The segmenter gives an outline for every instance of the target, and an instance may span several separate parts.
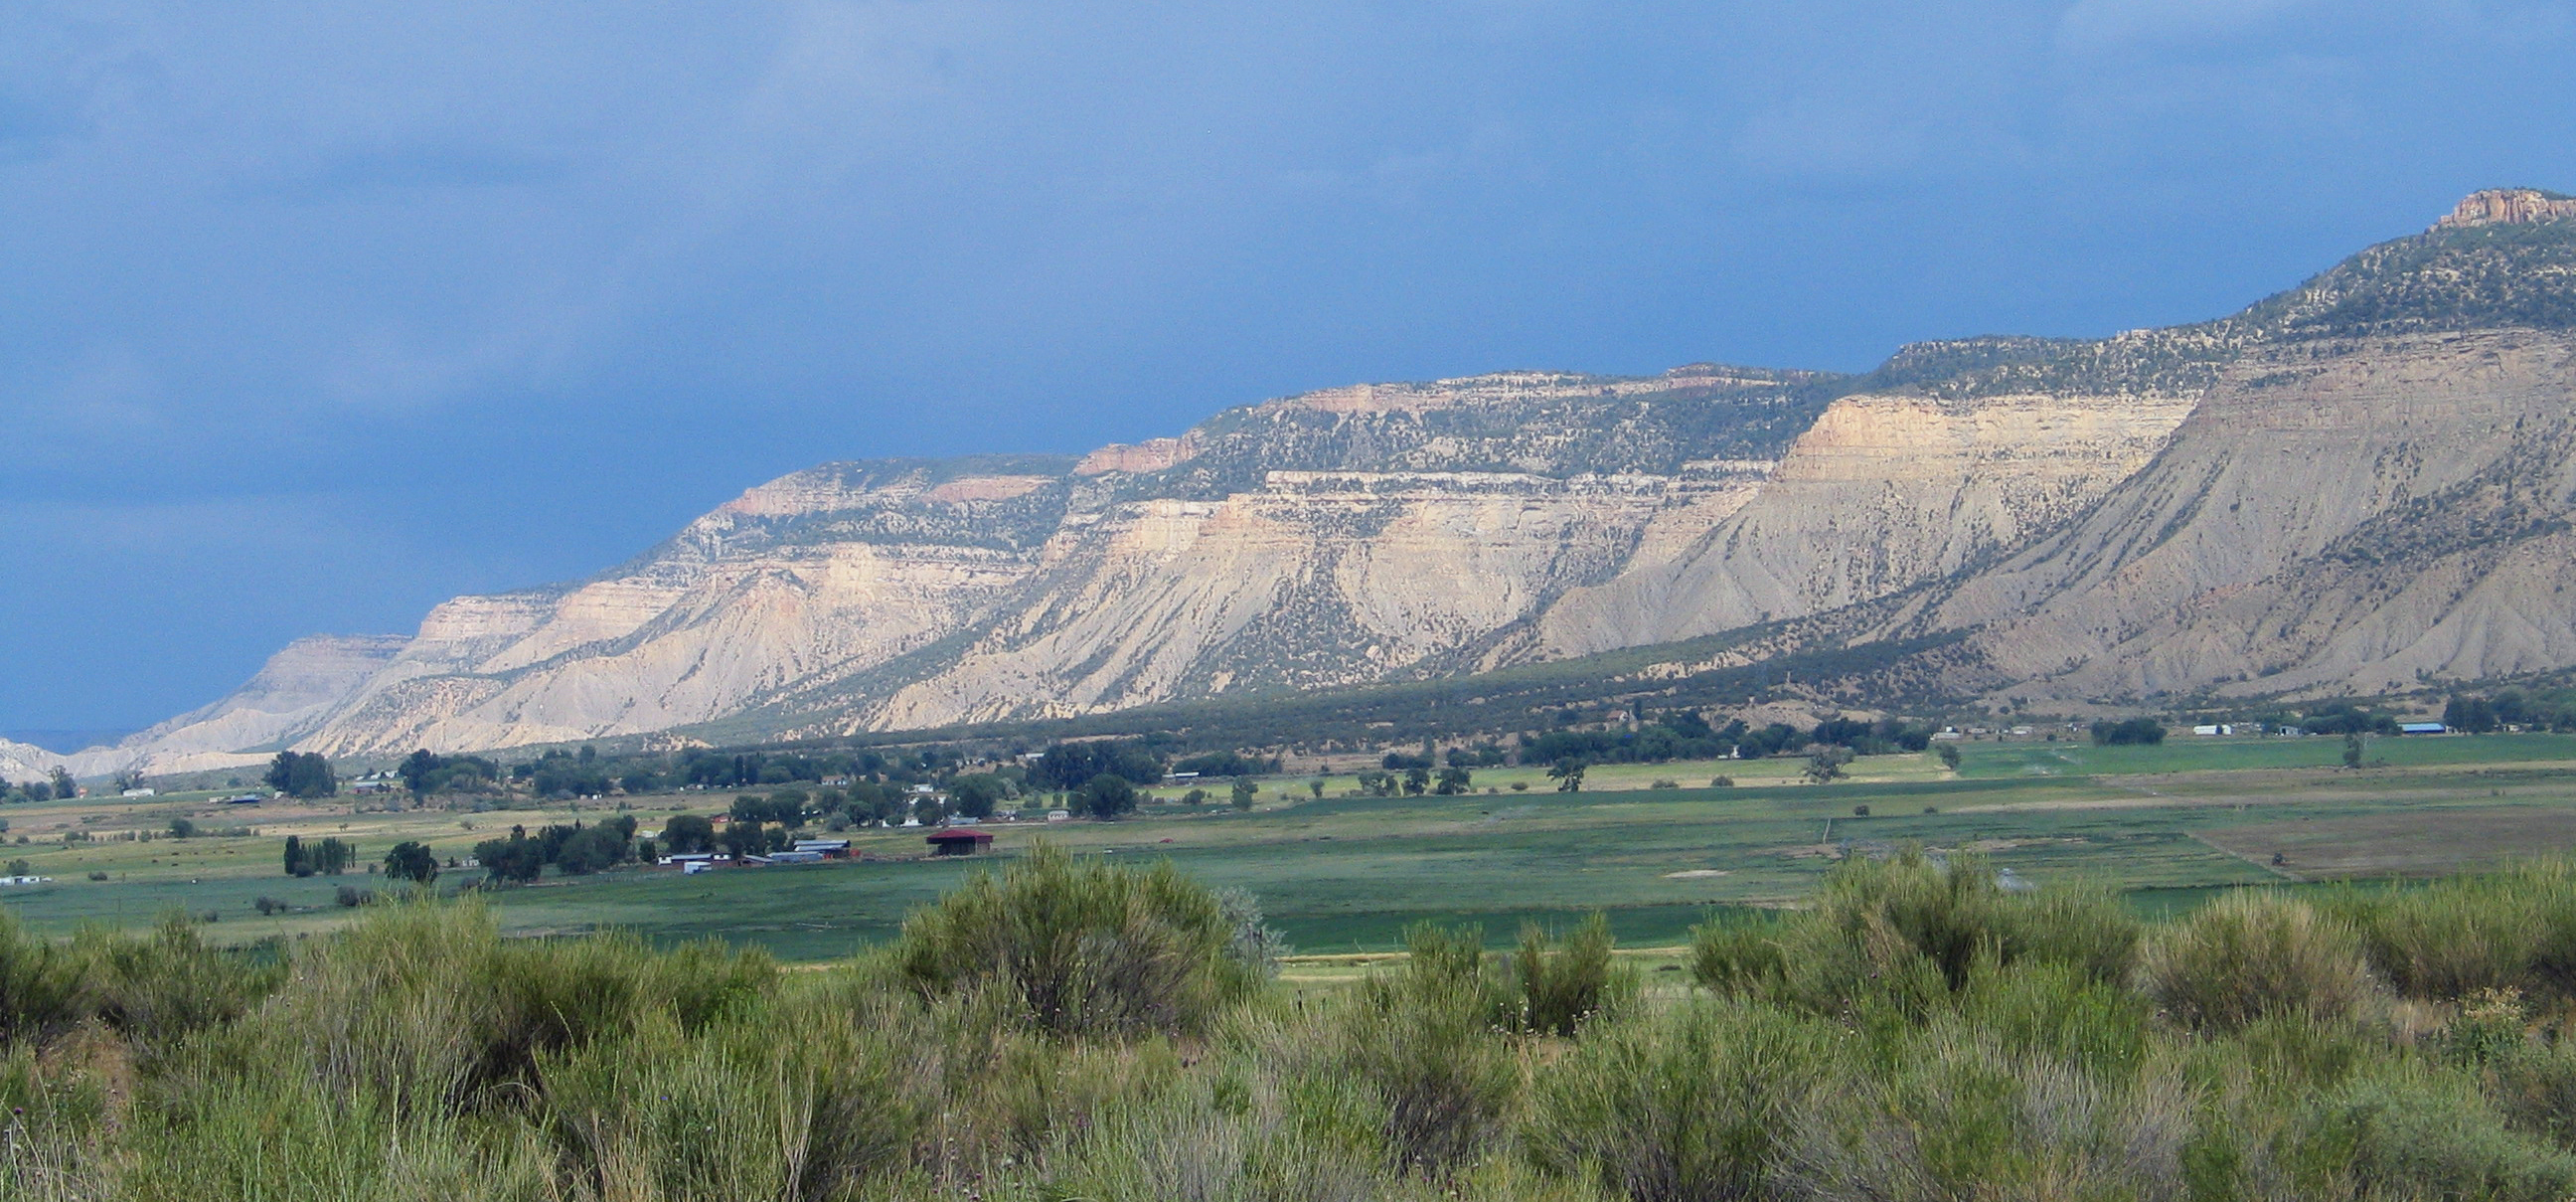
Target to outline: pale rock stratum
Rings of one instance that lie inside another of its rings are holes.
[[[1863,377],[1695,364],[1645,378],[1530,372],[1334,389],[1229,410],[1177,436],[1071,455],[829,463],[753,488],[630,562],[585,581],[444,602],[412,636],[301,640],[233,696],[124,741],[69,757],[0,745],[0,776],[67,763],[82,774],[245,765],[286,746],[342,756],[477,749],[671,731],[743,738],[1082,714],[1177,699],[1437,676],[1664,642],[1806,616],[1875,637],[1955,636],[1940,669],[1954,689],[2097,700],[2197,689],[2252,693],[2366,689],[2576,666],[2576,200],[2532,189],[2476,193],[2426,233],[2382,244],[2233,318],[2092,340],[1998,337],[1916,344]]]

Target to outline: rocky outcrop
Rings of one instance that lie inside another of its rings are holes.
[[[2463,199],[2454,210],[2436,223],[2436,229],[2498,224],[2529,223],[2576,217],[2576,198],[2538,189],[2515,188],[2482,190]]]
[[[2463,214],[2512,213],[2518,227],[2449,220],[2425,235],[2377,246],[2236,320],[2246,345],[2165,451],[2077,521],[1995,566],[1932,590],[1892,633],[1974,628],[1974,648],[2015,696],[2114,699],[2202,689],[2241,694],[2370,691],[2576,665],[2576,608],[2567,556],[2576,492],[2576,220],[2547,217],[2500,193],[2471,197]]]
[[[2130,697],[2213,686],[2245,692],[2388,688],[2430,677],[2465,679],[2576,663],[2576,607],[2568,603],[2567,523],[2576,500],[2576,435],[2567,406],[2576,393],[2576,337],[2535,331],[2490,331],[2327,346],[2284,346],[2248,358],[2175,433],[2170,449],[2075,525],[1954,588],[1928,613],[1931,627],[1984,626],[1976,642],[2021,696]]]
[[[1754,494],[1765,463],[1664,476],[1626,475],[1560,479],[1520,473],[1272,472],[1261,489],[1215,501],[1156,500],[1121,504],[1072,523],[1047,549],[1031,591],[1013,612],[918,679],[879,699],[854,698],[852,726],[911,727],[1014,716],[1062,716],[1188,696],[1372,681],[1400,673],[1467,669],[1486,642],[1541,613],[1568,589],[1608,579],[1675,523],[1710,523]]]
[[[54,768],[64,763],[64,757],[36,746],[0,738],[0,781],[24,781],[45,779]]]
[[[1547,655],[1564,656],[1681,639],[1838,608],[1947,576],[1988,559],[2073,516],[2147,461],[2196,404],[2196,395],[2074,396],[2023,393],[1946,399],[1913,394],[1866,394],[1839,399],[1799,438],[1768,483],[1738,510],[1668,557],[1642,557],[1614,580],[1567,596],[1539,624],[1538,647]]]

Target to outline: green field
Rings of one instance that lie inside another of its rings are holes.
[[[1478,921],[1499,942],[1525,921],[1561,922],[1600,907],[1627,945],[1669,944],[1717,907],[1795,904],[1838,857],[1905,846],[1977,850],[2036,884],[2095,880],[2130,892],[2141,908],[2168,909],[2221,886],[2425,874],[2576,848],[2576,737],[2500,734],[2494,737],[2372,740],[2367,770],[2340,770],[2341,739],[2176,739],[2161,747],[2100,748],[2071,742],[1967,743],[1956,775],[1929,754],[1863,758],[1849,783],[1800,784],[1801,760],[1598,766],[1581,794],[1556,794],[1536,769],[1481,769],[1468,796],[1396,798],[1345,797],[1351,778],[1333,776],[1317,801],[1300,775],[1262,781],[1257,810],[1240,814],[1219,801],[1194,809],[1161,802],[1120,823],[994,823],[997,854],[1049,837],[1086,853],[1172,861],[1211,884],[1250,890],[1299,949],[1321,953],[1388,949],[1412,920]],[[611,807],[483,812],[353,810],[346,799],[303,809],[209,807],[205,797],[85,800],[8,807],[9,851],[53,883],[0,889],[0,901],[37,929],[62,934],[88,922],[138,926],[173,908],[214,916],[213,937],[232,941],[316,931],[348,920],[336,890],[378,884],[366,875],[288,879],[277,867],[284,835],[348,837],[372,860],[398,839],[421,839],[451,857],[510,827],[603,817]],[[725,870],[693,876],[636,868],[506,890],[496,901],[509,929],[525,932],[629,928],[663,942],[710,936],[765,946],[787,959],[825,959],[889,936],[909,910],[949,888],[974,861],[926,859],[918,830],[860,834],[860,862]],[[248,824],[256,836],[124,841],[119,832],[164,830],[174,816],[211,828]],[[646,831],[677,809],[717,810],[729,797],[696,794],[631,800]],[[252,908],[264,896],[297,908],[269,917]],[[1699,787],[1650,789],[1660,779]],[[1722,772],[1735,787],[1705,787]]]

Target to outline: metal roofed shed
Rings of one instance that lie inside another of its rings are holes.
[[[2398,728],[2402,735],[2435,735],[2448,733],[2447,725],[2439,722],[2401,723]]]
[[[993,835],[986,831],[961,828],[950,828],[941,830],[926,837],[926,842],[932,847],[934,855],[972,855],[993,841]]]

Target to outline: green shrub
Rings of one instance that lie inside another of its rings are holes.
[[[1507,1009],[1505,986],[1483,961],[1480,931],[1472,927],[1451,931],[1420,923],[1408,932],[1411,953],[1401,969],[1373,973],[1353,989],[1333,1026],[1323,1072],[1358,1083],[1384,1107],[1384,1139],[1398,1167],[1437,1176],[1450,1173],[1486,1147],[1502,1129],[1521,1082],[1511,1048],[1499,1037],[1498,1019]]]
[[[2126,987],[2136,970],[2144,931],[2139,921],[2117,895],[2106,888],[2060,885],[2028,894],[2006,896],[2003,904],[2005,959],[2015,962],[2033,961],[2065,965],[2094,982]]]
[[[2106,1079],[2054,1058],[2015,1055],[1969,1028],[1945,1023],[1881,1046],[1866,1078],[1838,1092],[1828,1116],[1805,1124],[1792,1150],[1790,1196],[1837,1198],[2182,1198],[2191,1121],[2189,1096],[2172,1073],[2140,1073],[2123,1080]]]
[[[2548,1139],[2560,1148],[2576,1150],[2576,1047],[2563,1040],[2549,1043],[2519,1042],[2484,1061],[2485,1092],[2512,1128]]]
[[[909,917],[893,954],[898,973],[926,999],[990,986],[1018,999],[1021,1021],[1058,1034],[1202,1031],[1222,1007],[1252,994],[1262,982],[1260,967],[1235,958],[1236,932],[1219,897],[1166,863],[1141,871],[1076,860],[1063,850],[1041,843],[999,877],[980,872],[941,900]]]
[[[1738,1003],[1696,1004],[1663,1019],[1605,1024],[1590,1034],[1574,1051],[1539,1072],[1522,1144],[1537,1166],[1560,1175],[1589,1178],[1606,1191],[1642,1202],[1671,1202],[1788,1196],[1780,1177],[1788,1149],[1819,1097],[1844,1085],[1835,1031],[1778,1011]]]
[[[685,1031],[694,1031],[768,986],[776,974],[764,954],[730,953],[708,944],[661,955],[628,934],[557,940],[502,941],[490,914],[478,904],[413,901],[374,907],[348,932],[300,949],[292,965],[293,983],[241,1026],[245,1038],[273,1040],[300,1051],[313,1078],[335,1088],[380,1090],[404,1113],[424,1107],[455,1111],[527,1104],[544,1094],[538,1059],[627,1033],[648,1015],[666,1015]]]
[[[2358,931],[2373,968],[2401,995],[2427,1000],[2454,1001],[2484,990],[2518,988],[2531,983],[2542,913],[2572,892],[2563,873],[2525,870],[2485,877],[2448,879],[2404,889],[2346,889],[2328,897],[2322,908]]]
[[[1250,1046],[1238,1045],[1208,1070],[1109,1099],[1096,1108],[1089,1123],[1061,1130],[1041,1159],[1046,1168],[1040,1198],[1211,1200],[1395,1198],[1410,1195],[1383,1148],[1384,1107],[1361,1083],[1330,1073],[1288,1072],[1268,1052],[1307,1033],[1273,1029],[1251,1032]]]
[[[1786,965],[1781,945],[1785,924],[1772,912],[1741,918],[1715,918],[1691,928],[1691,975],[1698,984],[1724,997],[1765,1000],[1776,996],[1786,980]]]
[[[140,1107],[125,1140],[131,1153],[114,1196],[132,1202],[204,1202],[208,1199],[262,1199],[277,1202],[337,1202],[353,1198],[419,1199],[464,1198],[535,1202],[560,1196],[553,1158],[535,1132],[523,1127],[488,1128],[451,1112],[407,1107],[375,1089],[344,1089],[288,1069],[294,1048],[244,1049],[234,1046],[183,1069],[174,1088],[159,1090],[152,1106]]]
[[[2376,1067],[2317,1101],[2307,1119],[2304,1157],[2311,1182],[2347,1176],[2365,1197],[2494,1199],[2500,1202],[2558,1202],[2576,1192],[2576,1157],[2542,1139],[2513,1131],[2465,1078],[2400,1061]]]
[[[194,922],[175,912],[166,916],[151,935],[139,936],[91,930],[76,939],[73,953],[82,961],[86,1008],[149,1054],[165,1051],[191,1033],[240,1018],[277,986],[283,976],[282,965],[256,965],[239,953],[206,947]]]
[[[2150,998],[2177,1021],[2199,1030],[2236,1030],[2266,1016],[2285,1015],[2327,1022],[2349,1015],[2373,993],[2374,985],[2362,956],[2360,940],[2350,928],[2300,901],[2253,893],[2238,893],[2216,899],[2165,931],[2148,950],[2143,971]]]
[[[0,1048],[0,1197],[29,1202],[71,1202],[113,1197],[112,1149],[104,1144],[111,1115],[110,1088],[118,1083],[112,1049],[75,1038],[76,1047],[54,1047],[41,1057],[31,1042]]]
[[[583,1180],[603,1196],[722,1200],[754,1198],[832,1197],[906,1169],[935,1098],[918,1089],[924,1078],[905,1026],[882,1012],[855,1015],[775,1002],[692,1034],[668,1010],[646,1017],[631,1038],[591,1043],[544,1063],[552,1130]]]
[[[2015,1062],[2041,1061],[2065,1065],[2103,1082],[2124,1082],[2135,1074],[2151,1055],[2150,1008],[2145,999],[2123,985],[2107,984],[2070,963],[2033,960],[1981,970],[1962,994],[1950,1024],[1960,1032],[1974,1032]]]
[[[1516,1029],[1572,1037],[1585,1023],[1633,998],[1640,988],[1636,972],[1613,965],[1614,941],[1604,915],[1594,912],[1574,932],[1557,942],[1537,924],[1524,925],[1519,948],[1509,959],[1509,987],[1514,999],[1509,1020]]]
[[[62,948],[25,932],[10,911],[0,907],[0,1042],[13,1037],[28,1037],[71,1022],[81,1016],[81,976],[78,962]]]

